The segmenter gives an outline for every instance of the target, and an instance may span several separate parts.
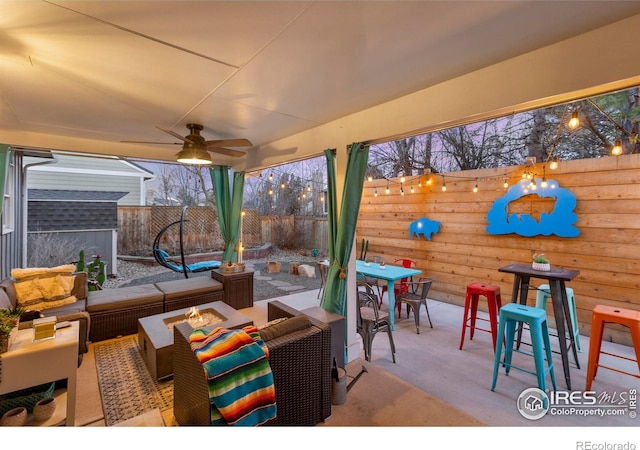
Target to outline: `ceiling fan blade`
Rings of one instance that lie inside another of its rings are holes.
[[[207,148],[207,151],[233,157],[241,157],[246,155],[246,152],[230,149],[222,147],[213,147],[211,148]]]
[[[167,129],[161,127],[156,125],[156,128],[177,138],[185,142],[188,142],[193,143],[192,141],[187,138],[186,138],[171,130]]]
[[[220,140],[211,140],[204,142],[208,150],[211,149],[225,146],[230,147],[248,147],[254,145],[247,139],[224,139]]]
[[[119,142],[124,143],[142,144],[161,145],[181,145],[184,143],[180,142],[161,142],[141,141],[126,140],[122,140]]]

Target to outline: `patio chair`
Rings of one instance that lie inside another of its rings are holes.
[[[371,357],[372,343],[375,336],[378,332],[387,332],[391,349],[393,362],[396,363],[395,352],[395,345],[393,339],[388,313],[379,311],[378,306],[378,300],[373,291],[371,286],[363,282],[359,281],[357,294],[358,302],[356,310],[357,312],[357,332],[362,337],[366,361],[371,361]],[[361,287],[365,290],[360,289]]]
[[[410,282],[413,282],[413,277],[406,277],[408,278],[403,278],[395,285],[394,290],[394,294],[396,299],[398,299],[402,293],[409,289],[411,285]],[[406,268],[415,268],[417,264],[415,260],[403,258],[399,258],[394,260],[394,266],[399,264]],[[384,280],[378,280],[377,285],[380,290],[381,287],[380,300],[380,306],[382,306],[382,299],[385,293],[388,289],[388,283]],[[401,311],[400,303],[396,301],[396,305],[398,310],[398,317],[400,317]],[[415,294],[416,291],[410,291]]]
[[[420,334],[420,306],[424,304],[431,329],[433,328],[427,304],[427,296],[432,283],[432,279],[427,277],[420,277],[417,282],[406,282],[401,288],[401,293],[396,299],[400,311],[402,303],[407,304],[407,317],[408,319],[410,310],[413,311],[417,334]]]
[[[319,261],[318,260],[317,265],[321,280],[321,286],[319,290],[317,298],[320,299],[324,291],[324,289],[326,282],[326,272],[327,268],[324,263],[327,261],[325,260],[323,261]]]

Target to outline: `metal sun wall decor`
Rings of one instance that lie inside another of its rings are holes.
[[[412,239],[414,235],[418,238],[422,235],[424,237],[428,240],[431,240],[432,235],[438,233],[440,226],[440,222],[423,217],[415,221],[410,224],[409,229],[410,239]]]
[[[573,225],[577,222],[577,215],[573,212],[576,205],[576,198],[569,190],[560,187],[556,180],[547,180],[545,184],[539,177],[534,179],[535,189],[530,188],[532,182],[526,179],[509,188],[505,195],[495,201],[487,216],[488,224],[486,231],[490,234],[516,234],[527,237],[539,235],[549,236],[553,234],[562,237],[577,237],[581,231]],[[528,195],[536,195],[542,198],[555,198],[555,205],[551,213],[542,212],[538,222],[529,214],[508,213],[509,203]]]

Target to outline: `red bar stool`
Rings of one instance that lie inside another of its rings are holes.
[[[496,342],[498,331],[498,319],[499,311],[502,306],[500,288],[494,285],[475,282],[468,285],[466,289],[466,297],[464,311],[464,319],[462,325],[462,331],[459,349],[462,351],[467,327],[471,329],[470,334],[470,339],[473,339],[474,333],[476,329],[481,331],[490,332],[492,336],[494,351],[496,347]],[[489,319],[485,319],[477,316],[478,304],[480,296],[485,296],[488,304]],[[486,321],[490,323],[490,330],[476,326],[476,320]]]
[[[615,371],[624,374],[640,378],[640,374],[635,374],[604,365],[599,363],[600,354],[608,355],[614,357],[637,362],[640,373],[640,311],[626,309],[602,305],[596,305],[592,311],[591,331],[585,391],[591,390],[591,384],[596,375],[597,368],[600,367]],[[624,356],[606,352],[601,350],[601,346],[604,328],[607,323],[617,324],[629,327],[636,356],[635,360]]]

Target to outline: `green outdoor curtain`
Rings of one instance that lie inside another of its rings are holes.
[[[239,239],[241,215],[243,200],[243,196],[245,177],[245,172],[235,172],[233,178],[233,186],[229,181],[229,172],[230,168],[227,166],[215,166],[210,169],[216,204],[220,229],[225,245],[222,260],[224,261],[237,262],[238,256],[236,249]]]
[[[349,150],[340,214],[336,217],[336,179],[334,163],[335,155],[332,150],[324,150],[327,161],[328,193],[327,204],[328,216],[329,254],[330,265],[327,273],[326,282],[321,304],[322,309],[346,316],[347,283],[346,272],[355,236],[356,226],[362,194],[364,180],[366,173],[369,151],[369,147],[359,143],[353,143]]]
[[[7,145],[0,145],[0,215],[1,215],[4,203],[4,196],[8,174],[9,169],[10,165],[11,153]]]

